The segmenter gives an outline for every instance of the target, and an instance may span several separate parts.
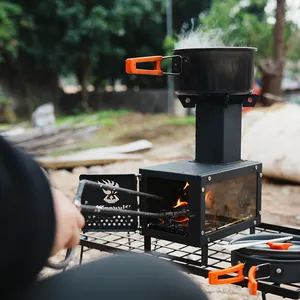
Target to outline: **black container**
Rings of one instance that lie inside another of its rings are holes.
[[[161,75],[174,75],[174,87],[176,95],[192,95],[237,94],[248,94],[253,90],[254,78],[254,63],[256,48],[246,47],[225,47],[221,48],[206,48],[184,49],[176,49],[172,51],[174,55],[165,57],[161,56],[157,56],[134,58],[126,59],[126,72],[130,74],[163,76]],[[161,69],[161,61],[164,59],[172,59],[172,73],[163,72]],[[154,62],[155,66],[153,70],[137,69],[136,63]]]
[[[300,237],[293,235],[293,239],[287,242],[295,245],[286,250],[274,250],[269,248],[266,244],[235,250],[231,252],[231,259],[232,265],[236,265],[241,262],[245,264],[244,269],[245,274],[247,274],[252,266],[256,266],[269,264],[269,268],[262,269],[259,276],[266,277],[264,281],[279,283],[298,283],[300,279]],[[235,244],[263,240],[268,240],[288,236],[288,234],[258,234],[256,235],[250,235],[235,239],[229,244]]]

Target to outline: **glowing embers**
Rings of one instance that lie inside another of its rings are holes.
[[[189,189],[190,185],[189,182],[183,181],[178,181],[159,179],[161,180],[155,180],[151,178],[148,182],[148,187],[150,187],[150,190],[163,197],[164,197],[164,201],[147,201],[147,210],[153,212],[173,212],[175,216],[165,219],[148,219],[148,228],[156,229],[156,230],[179,234],[184,235],[188,235],[188,225],[190,216],[189,203]]]

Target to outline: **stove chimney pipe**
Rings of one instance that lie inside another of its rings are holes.
[[[218,96],[204,97],[203,101],[197,101],[196,105],[196,131],[195,160],[200,163],[221,164],[233,162],[242,160],[241,159],[242,113],[242,103],[237,103],[231,104],[227,103],[229,96],[227,95],[216,95]]]

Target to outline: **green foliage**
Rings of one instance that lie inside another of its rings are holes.
[[[20,6],[5,1],[1,1],[0,4],[0,59],[3,60],[6,55],[14,58],[17,54],[18,45],[17,36],[17,30],[16,17],[20,16],[21,10]]]
[[[229,46],[247,46],[260,48],[257,57],[258,58],[269,56],[272,52],[272,33],[273,25],[266,23],[266,15],[257,12],[263,11],[266,4],[267,0],[255,0],[249,1],[252,6],[251,10],[249,6],[241,7],[239,0],[229,0],[227,1],[213,1],[211,9],[209,12],[200,16],[201,23],[207,31],[213,28],[221,28],[223,31],[223,42]],[[257,13],[253,15],[252,11],[256,7]]]
[[[59,116],[56,121],[56,125],[61,126],[61,125],[72,124],[79,124],[92,125],[101,124],[105,126],[109,127],[113,125],[117,122],[117,119],[126,115],[130,113],[130,111],[126,110],[103,110],[105,111],[101,111],[89,113],[80,113],[72,115],[66,116]]]
[[[80,82],[86,74],[96,85],[100,85],[106,80],[112,81],[118,78],[123,79],[128,85],[153,86],[161,86],[165,84],[164,78],[156,78],[142,77],[134,78],[124,73],[124,62],[127,57],[144,56],[160,54],[164,54],[163,42],[166,34],[166,0],[76,0],[50,0],[44,1],[32,0],[28,1],[18,0],[3,2],[4,7],[1,11],[5,12],[4,18],[13,24],[10,36],[14,36],[16,45],[18,45],[18,64],[22,65],[22,73],[37,73],[47,70],[61,74],[75,73]],[[198,15],[200,11],[207,7],[210,0],[203,1],[193,0],[187,5],[181,1],[174,0],[174,25],[175,31],[180,29],[183,23]],[[8,18],[13,12],[15,19]],[[2,30],[8,34],[8,30]]]
[[[176,41],[176,39],[174,37],[166,36],[165,41],[164,39],[163,47],[166,55],[171,55],[175,45]]]
[[[265,13],[264,9],[267,4],[267,0],[251,0],[247,1],[233,0],[223,1],[213,0],[211,9],[205,13],[200,15],[200,21],[203,26],[204,30],[208,31],[215,28],[221,28],[223,31],[223,40],[226,46],[246,46],[258,48],[256,59],[258,60],[272,56],[273,50],[273,25],[267,22],[269,16]],[[286,22],[285,35],[285,41],[288,58],[293,59],[299,58],[300,52],[296,53],[296,51],[300,44],[299,39],[295,39],[295,35],[299,37],[299,29],[292,22]]]
[[[167,120],[167,124],[172,125],[195,125],[195,117],[193,116],[185,116],[187,117],[179,118],[170,118]]]

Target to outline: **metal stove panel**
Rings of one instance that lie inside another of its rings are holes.
[[[102,192],[89,186],[86,186],[83,191],[81,198],[81,203],[86,205],[99,206],[118,209],[137,210],[138,205],[137,196],[132,194],[117,192],[119,191],[107,191],[102,189]],[[91,231],[101,231],[105,230],[114,231],[136,231],[138,226],[138,217],[136,216],[105,215],[90,213],[92,212],[82,212],[86,220],[85,226],[83,230],[84,232]],[[137,176],[134,174],[83,174],[79,176],[80,181],[84,179],[105,184],[137,191]]]

